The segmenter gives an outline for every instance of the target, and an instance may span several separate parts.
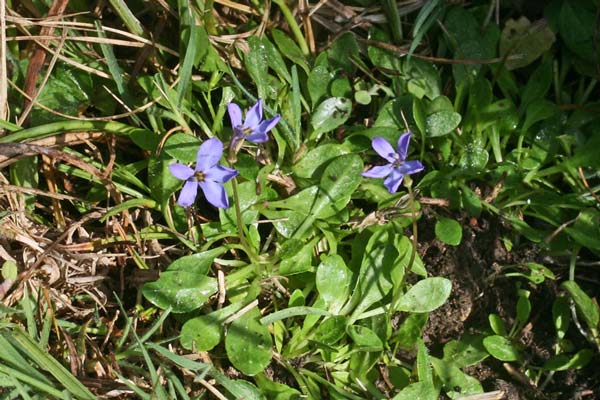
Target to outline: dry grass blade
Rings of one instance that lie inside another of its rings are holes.
[[[5,0],[0,0],[0,119],[6,120],[8,117],[8,94],[6,53],[7,49],[6,43],[6,4]]]

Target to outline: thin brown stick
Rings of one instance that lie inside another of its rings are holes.
[[[6,56],[7,49],[6,42],[6,0],[0,0],[0,119],[6,120],[8,117],[8,84]]]
[[[583,170],[581,167],[578,167],[578,173],[585,187],[594,199],[599,203],[600,203],[600,197],[592,190],[587,181],[587,180],[584,175]]]

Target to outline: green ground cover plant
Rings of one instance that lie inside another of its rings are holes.
[[[600,382],[594,368],[600,349],[598,293],[600,238],[600,144],[598,88],[600,57],[596,44],[599,2],[556,0],[543,4],[491,1],[461,3],[438,0],[405,2],[359,0],[339,2],[123,1],[100,2],[35,0],[2,2],[0,64],[0,301],[0,394],[1,398],[284,399],[534,399],[597,398]]]

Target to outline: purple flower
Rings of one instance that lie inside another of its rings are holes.
[[[262,100],[258,99],[257,103],[248,110],[245,121],[242,121],[242,112],[239,106],[234,103],[229,103],[227,107],[234,133],[232,142],[237,142],[244,139],[254,143],[262,143],[268,140],[267,132],[271,130],[278,122],[281,117],[279,114],[268,120],[262,120]]]
[[[395,193],[398,189],[403,180],[404,176],[416,173],[422,171],[424,167],[421,162],[417,160],[405,161],[409,144],[411,133],[407,132],[400,136],[397,146],[397,152],[384,138],[376,137],[372,140],[372,147],[380,156],[386,159],[389,163],[385,165],[372,167],[371,169],[362,173],[362,176],[373,178],[386,178],[384,184],[390,193]]]
[[[229,200],[223,184],[238,175],[238,171],[218,164],[221,158],[223,151],[223,144],[218,138],[213,138],[203,142],[199,148],[197,153],[195,169],[179,163],[169,164],[169,170],[176,178],[186,181],[182,189],[178,200],[178,204],[185,207],[191,206],[194,202],[197,195],[198,186],[201,188],[208,202],[216,207],[223,208],[229,208]]]

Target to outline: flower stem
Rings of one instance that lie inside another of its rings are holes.
[[[410,257],[408,263],[404,269],[404,273],[398,286],[398,291],[393,295],[392,307],[391,311],[394,312],[396,311],[397,304],[402,294],[401,289],[404,283],[406,277],[409,272],[412,268],[416,257],[418,234],[416,214],[415,201],[414,194],[412,190],[412,181],[409,176],[406,176],[404,185],[408,191],[411,210],[412,226],[412,249]]]
[[[238,188],[237,179],[234,178],[232,181],[233,199],[235,207],[236,217],[236,223],[238,232],[238,236],[240,240],[240,243],[251,260],[253,262],[257,260],[257,256],[249,244],[246,238],[244,227],[242,220],[242,215],[239,200]]]

